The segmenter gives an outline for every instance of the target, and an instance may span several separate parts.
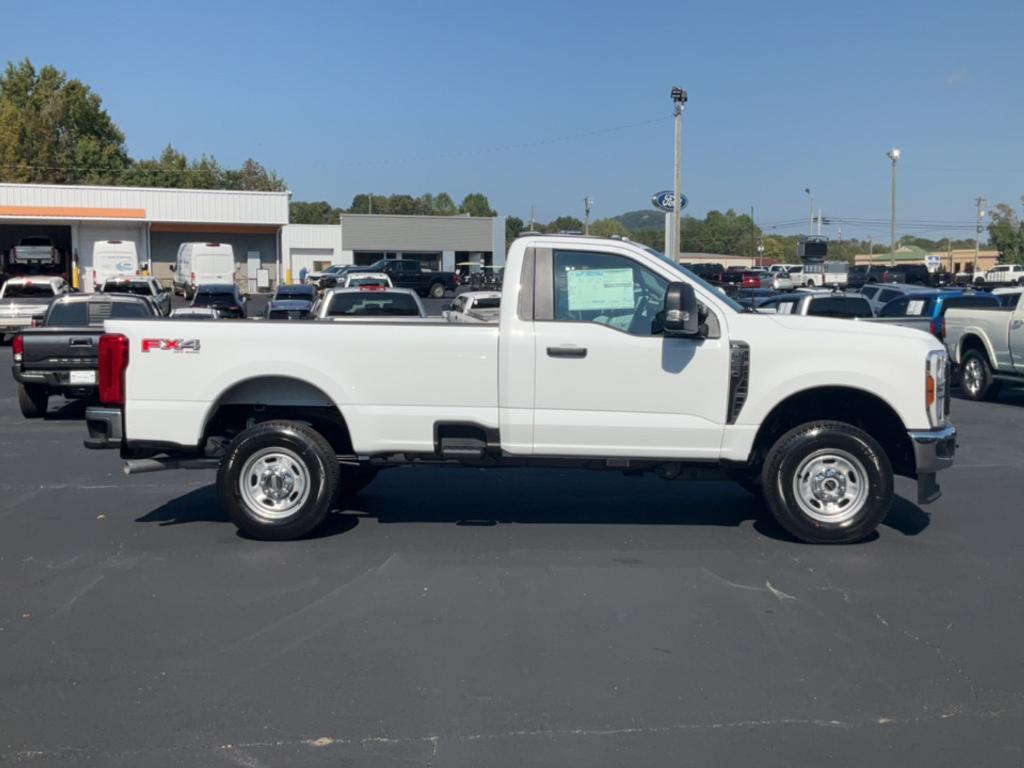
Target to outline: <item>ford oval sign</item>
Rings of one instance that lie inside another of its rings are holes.
[[[659,192],[653,195],[651,199],[653,206],[665,212],[672,212],[675,208],[675,196],[673,191],[668,190]],[[685,195],[682,195],[682,204],[680,209],[684,209],[687,205],[688,201]]]

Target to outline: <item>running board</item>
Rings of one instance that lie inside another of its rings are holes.
[[[147,459],[133,459],[124,461],[124,474],[129,475],[177,469],[218,469],[222,459],[215,458],[174,459],[170,458],[149,458]]]

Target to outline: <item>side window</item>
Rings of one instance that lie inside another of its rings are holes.
[[[875,294],[878,290],[878,288],[874,286],[866,286],[861,289],[861,294],[870,299],[873,298]]]
[[[889,289],[881,289],[875,300],[882,303],[886,303],[900,296],[900,292]]]
[[[882,317],[896,317],[905,316],[909,301],[906,297],[892,301],[886,304],[881,310],[879,316]]]
[[[655,318],[662,309],[668,281],[625,257],[613,254],[575,251],[555,251],[553,255],[553,320],[564,322],[589,322],[607,326],[636,336],[650,336],[655,334]]]

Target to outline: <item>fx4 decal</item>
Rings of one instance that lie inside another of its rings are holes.
[[[201,346],[199,339],[153,339],[150,338],[141,340],[141,346],[142,352],[147,353],[154,350],[165,351],[170,351],[178,353],[199,353]]]

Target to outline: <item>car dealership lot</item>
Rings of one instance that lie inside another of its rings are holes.
[[[82,449],[81,406],[56,407],[43,423],[22,420],[11,379],[0,382],[0,585],[0,764],[145,765],[501,765],[834,764],[1020,765],[1024,738],[1024,521],[1021,517],[1024,393],[1005,392],[997,403],[953,402],[953,418],[961,432],[957,464],[940,478],[946,495],[925,511],[912,504],[914,485],[898,478],[900,499],[876,539],[833,549],[790,541],[748,494],[730,484],[689,484],[582,471],[434,469],[390,469],[311,539],[280,544],[242,540],[217,506],[210,471],[123,476],[116,456]]]

